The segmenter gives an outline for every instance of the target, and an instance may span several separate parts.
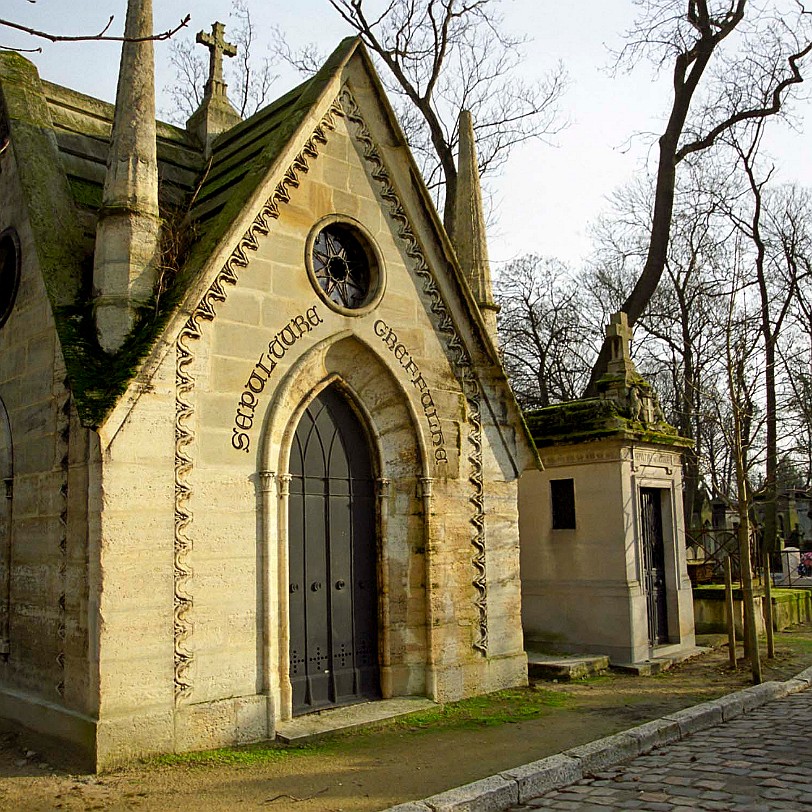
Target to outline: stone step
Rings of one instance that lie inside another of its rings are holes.
[[[657,655],[647,660],[631,663],[612,663],[612,669],[620,671],[635,674],[639,676],[650,676],[666,670],[675,664],[707,652],[710,648],[698,646],[690,648],[682,648],[678,646],[670,646],[659,649]]]
[[[299,716],[290,720],[278,723],[276,727],[276,739],[287,744],[302,744],[327,734],[356,728],[434,707],[436,703],[424,697],[400,697],[391,699],[345,706]]]
[[[537,679],[565,681],[586,677],[606,671],[609,667],[609,659],[607,655],[551,655],[527,650],[529,676]]]

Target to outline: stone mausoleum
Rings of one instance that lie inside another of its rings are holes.
[[[522,614],[526,650],[606,654],[612,663],[650,671],[657,662],[696,653],[692,593],[687,568],[682,493],[682,451],[689,443],[666,422],[652,386],[639,375],[629,355],[630,331],[625,313],[617,313],[606,330],[611,357],[606,375],[598,381],[599,397],[555,405],[527,415],[529,427],[540,454],[542,466],[522,476],[520,491]]]
[[[259,740],[296,714],[369,699],[414,695],[445,701],[525,683],[527,674],[520,618],[518,479],[537,460],[499,362],[471,121],[463,114],[454,235],[445,233],[367,54],[356,40],[343,41],[316,76],[243,122],[229,105],[222,78],[223,30],[218,24],[205,39],[213,56],[203,104],[184,129],[155,122],[152,42],[124,43],[116,107],[45,81],[21,54],[0,53],[0,472],[5,488],[0,505],[0,715],[67,740],[100,768],[137,756]],[[153,31],[149,0],[130,0],[126,31],[135,40]]]

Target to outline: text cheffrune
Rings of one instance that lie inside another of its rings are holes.
[[[411,382],[420,392],[421,405],[428,423],[436,463],[447,463],[448,459],[444,444],[444,439],[440,421],[431,391],[413,357],[399,340],[397,335],[384,321],[379,319],[374,324],[373,328],[375,333],[393,354],[406,373],[411,377]]]
[[[276,333],[268,345],[267,353],[263,352],[246,382],[235,414],[232,438],[232,446],[237,450],[249,453],[251,438],[247,433],[253,427],[255,411],[259,401],[258,395],[262,393],[269,378],[279,361],[283,359],[287,352],[300,338],[323,322],[317,312],[316,305],[307,309],[304,315],[294,316],[283,329]]]

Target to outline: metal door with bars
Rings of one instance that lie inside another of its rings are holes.
[[[667,602],[662,506],[661,501],[661,490],[656,488],[640,488],[641,523],[644,571],[644,583],[646,592],[649,633],[649,641],[652,646],[668,642]]]
[[[296,430],[290,456],[289,551],[290,666],[294,714],[379,697],[377,575],[375,489],[370,448],[358,417],[335,387],[328,387],[308,405]]]

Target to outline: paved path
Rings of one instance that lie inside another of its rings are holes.
[[[812,688],[771,702],[736,719],[695,734],[620,766],[610,768],[562,789],[551,791],[524,804],[511,807],[511,812],[528,812],[535,809],[576,810],[580,812],[604,812],[609,809],[658,811],[695,809],[746,812],[812,809]]]

